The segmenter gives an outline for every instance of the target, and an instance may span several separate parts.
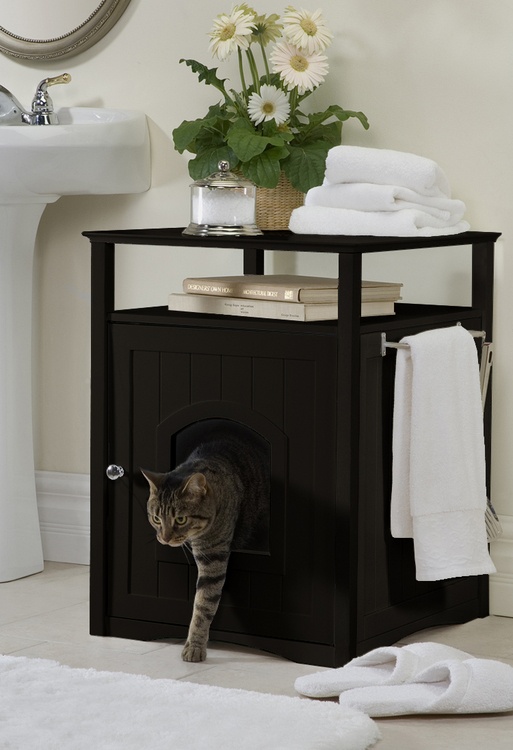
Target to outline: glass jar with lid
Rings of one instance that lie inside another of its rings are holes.
[[[197,236],[250,235],[259,235],[263,233],[256,225],[256,186],[250,181],[231,172],[229,163],[221,160],[218,165],[219,170],[206,178],[200,179],[191,184],[191,222],[182,234]]]

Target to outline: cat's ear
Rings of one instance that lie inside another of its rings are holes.
[[[181,493],[182,495],[186,492],[193,494],[197,496],[204,496],[207,492],[207,482],[206,478],[203,474],[198,472],[193,474],[188,478],[183,487]]]
[[[140,469],[143,475],[149,483],[151,489],[158,492],[161,487],[166,475],[167,474],[154,472],[146,470]]]

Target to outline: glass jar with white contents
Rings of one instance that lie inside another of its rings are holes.
[[[191,186],[191,221],[188,227],[184,230],[183,234],[196,236],[245,235],[259,235],[263,233],[256,225],[256,186],[250,181],[231,172],[229,163],[221,160],[218,165],[219,171],[206,178],[195,181]]]

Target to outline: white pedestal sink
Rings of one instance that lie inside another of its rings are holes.
[[[150,187],[150,148],[146,117],[141,112],[77,107],[58,110],[60,125],[36,126],[0,126],[0,477],[0,583],[26,576],[43,570],[43,558],[35,488],[32,418],[32,282],[35,239],[40,219],[46,205],[65,195],[138,193]]]

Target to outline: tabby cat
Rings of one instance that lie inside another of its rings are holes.
[[[198,569],[197,583],[192,616],[182,656],[183,661],[197,662],[205,660],[210,626],[219,604],[224,584],[231,550],[248,548],[252,544],[262,544],[269,517],[269,500],[268,457],[261,444],[230,433],[217,431],[203,440],[180,465],[170,472],[161,474],[142,470],[151,488],[147,508],[149,522],[156,531],[157,540],[162,544],[174,547],[183,545],[191,550]]]

